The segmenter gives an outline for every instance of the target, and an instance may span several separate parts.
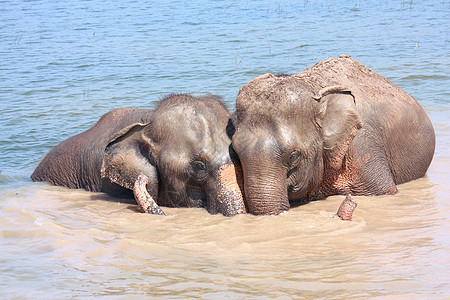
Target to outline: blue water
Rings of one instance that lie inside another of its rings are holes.
[[[264,73],[297,73],[327,57],[349,54],[362,63],[391,80],[416,98],[428,113],[435,127],[438,138],[435,160],[428,176],[438,192],[437,200],[448,203],[449,197],[445,195],[449,181],[450,119],[450,1],[300,1],[290,0],[268,1],[103,1],[63,0],[59,1],[0,1],[0,192],[0,205],[11,205],[10,198],[19,187],[28,195],[15,201],[27,201],[34,190],[43,186],[31,183],[29,176],[42,157],[59,142],[92,126],[101,115],[116,107],[152,108],[161,97],[172,92],[211,93],[223,96],[230,109],[234,110],[234,101],[240,87],[253,78]],[[17,258],[12,246],[0,251],[7,257]],[[0,232],[12,226],[0,221]],[[27,279],[19,279],[17,286],[27,283]],[[37,253],[28,264],[40,259]],[[447,242],[448,235],[444,233],[440,238]],[[449,284],[446,277],[440,286]],[[3,212],[4,219],[8,219],[8,212]],[[236,298],[246,295],[236,292]]]

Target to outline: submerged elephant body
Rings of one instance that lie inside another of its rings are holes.
[[[249,212],[256,214],[277,214],[289,208],[291,203],[309,201],[336,194],[371,195],[393,194],[397,192],[396,185],[424,176],[433,157],[435,144],[435,134],[430,120],[416,100],[384,77],[372,71],[349,56],[342,56],[323,61],[300,73],[291,76],[266,74],[256,78],[240,89],[236,102],[237,124],[232,144],[241,161],[244,177],[245,194]]]
[[[220,213],[229,216],[245,212],[245,204],[236,178],[237,174],[229,152],[230,139],[228,130],[233,130],[230,120],[231,115],[215,96],[197,97],[182,94],[170,96],[163,100],[156,110],[120,108],[107,113],[90,129],[62,142],[54,148],[44,157],[31,176],[33,181],[47,181],[52,184],[72,188],[83,188],[89,191],[104,192],[117,196],[127,196],[147,194],[156,206],[183,207],[206,207],[210,213]],[[227,169],[232,176],[222,177],[223,169]],[[136,184],[139,178],[146,178],[145,184]],[[147,187],[148,191],[142,191],[142,186]]]
[[[106,192],[118,196],[124,196],[131,195],[129,190],[125,189],[118,185],[114,184],[105,178],[101,178],[101,168],[105,149],[109,142],[115,137],[118,132],[131,125],[137,123],[148,123],[155,110],[142,109],[118,108],[111,111],[102,116],[98,122],[91,128],[81,133],[71,137],[65,140],[49,151],[44,157],[31,175],[32,181],[46,181],[53,185],[59,186],[63,186],[74,189],[82,188],[88,191],[97,192]]]

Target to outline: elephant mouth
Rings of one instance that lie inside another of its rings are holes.
[[[200,207],[207,208],[207,201],[204,189],[201,187],[191,183],[186,185],[186,192],[189,198],[192,207]]]
[[[294,194],[300,192],[303,188],[303,186],[301,185],[293,185],[295,186],[290,186],[288,187],[288,191],[290,194]]]
[[[288,187],[288,191],[289,199],[293,199],[297,200],[305,198],[308,193],[308,191],[307,186],[306,188],[304,184],[297,184],[299,185],[290,186]]]

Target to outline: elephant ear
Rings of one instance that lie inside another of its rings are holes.
[[[153,144],[151,140],[145,137],[143,133],[144,129],[148,124],[135,123],[118,132],[105,148],[101,171],[101,178],[109,178],[109,180],[125,188],[132,190],[136,181],[140,174],[146,175],[153,183],[151,187],[152,191],[157,194],[157,171],[153,159],[150,155]]]
[[[355,99],[350,90],[341,86],[332,86],[321,89],[313,98],[319,102],[319,109],[318,116],[316,120],[319,125],[322,129],[323,134],[324,158],[333,169],[337,169],[341,168],[344,157],[351,143],[357,132],[363,125],[360,117],[357,111]]]

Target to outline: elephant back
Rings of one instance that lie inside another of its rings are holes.
[[[102,116],[96,124],[87,130],[63,141],[49,151],[44,157],[31,175],[32,181],[47,181],[53,185],[64,186],[70,188],[83,188],[89,191],[99,192],[103,190],[102,187],[103,183],[100,176],[100,172],[104,151],[107,145],[117,132],[129,125],[138,122],[148,122],[154,112],[152,110],[123,108],[119,108],[111,111]]]

